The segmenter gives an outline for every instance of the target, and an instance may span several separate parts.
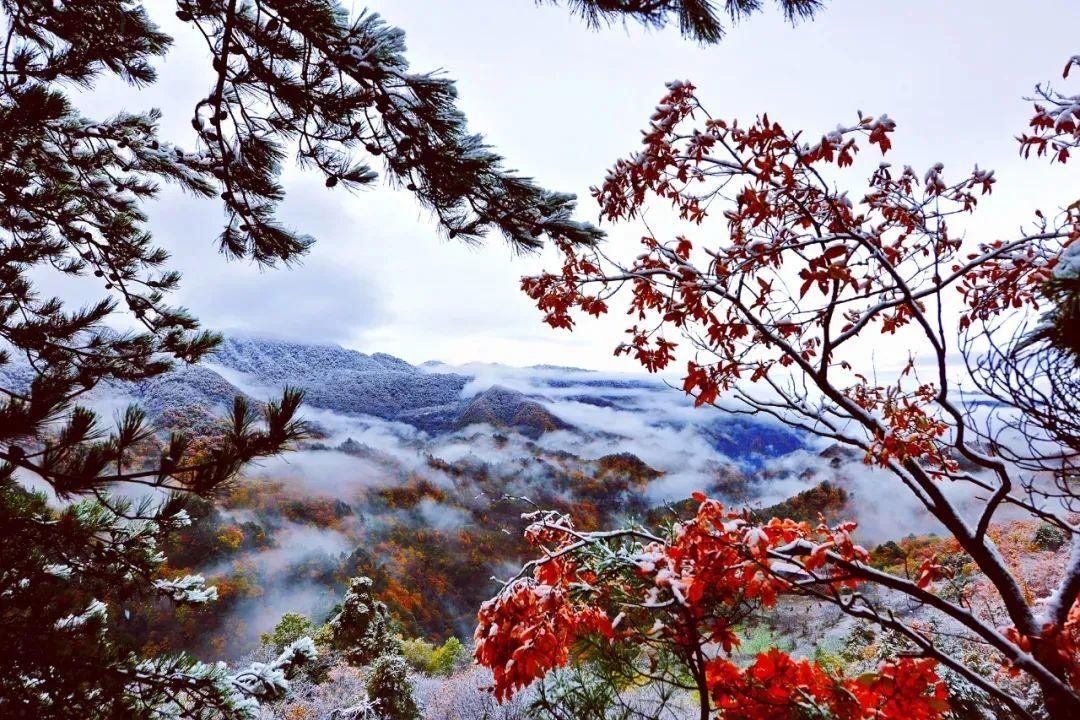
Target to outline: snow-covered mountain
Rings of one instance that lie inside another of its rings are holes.
[[[274,398],[287,385],[305,390],[305,407],[347,418],[372,418],[407,425],[432,438],[454,433],[473,425],[483,425],[535,439],[549,433],[571,434],[573,443],[609,441],[610,448],[597,445],[597,455],[629,448],[655,464],[688,451],[700,457],[707,452],[748,467],[802,448],[805,439],[774,423],[694,408],[683,393],[654,378],[549,366],[518,368],[487,364],[452,366],[432,362],[417,366],[385,353],[367,354],[333,345],[240,337],[228,338],[206,363],[177,367],[173,372],[139,383],[109,383],[98,388],[88,398],[106,408],[134,401],[156,420],[197,433],[225,413],[238,394],[256,402]],[[32,378],[29,368],[15,363],[0,368],[0,375],[16,387]]]
[[[518,368],[486,364],[450,366],[429,362],[418,367],[385,353],[366,354],[338,346],[251,338],[229,338],[204,367],[190,368],[174,380],[163,378],[141,392],[144,401],[155,407],[191,401],[191,395],[205,394],[207,402],[220,404],[230,394],[223,382],[258,399],[270,397],[286,385],[303,388],[307,406],[347,416],[369,416],[410,425],[434,437],[482,424],[535,438],[548,432],[569,431],[585,436],[612,435],[633,438],[653,427],[694,434],[722,456],[748,464],[801,449],[804,439],[774,424],[692,408],[684,394],[654,378],[600,373],[573,368],[542,366]]]

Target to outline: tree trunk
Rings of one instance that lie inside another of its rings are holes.
[[[1046,700],[1046,707],[1047,717],[1051,720],[1077,720],[1080,716],[1080,704],[1077,703],[1076,699],[1043,692]]]
[[[1047,717],[1051,720],[1080,720],[1080,699],[1074,693],[1063,692],[1058,688],[1039,683],[1044,698]]]
[[[1080,720],[1080,696],[1074,691],[1070,691],[1069,668],[1063,661],[1055,644],[1038,638],[1032,644],[1031,655],[1041,664],[1057,677],[1061,679],[1061,683],[1056,684],[1051,682],[1037,680],[1044,699],[1046,714],[1050,720]]]

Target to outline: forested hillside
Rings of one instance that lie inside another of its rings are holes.
[[[683,510],[692,489],[710,490],[752,505],[779,496],[770,479],[810,488],[820,480],[815,470],[796,477],[780,466],[763,471],[773,460],[804,450],[800,437],[778,426],[718,416],[702,425],[682,420],[683,399],[666,385],[569,369],[502,370],[502,380],[521,389],[495,384],[462,397],[470,375],[416,367],[386,355],[368,356],[338,347],[253,339],[229,340],[207,366],[194,366],[144,382],[112,385],[94,392],[94,401],[111,408],[135,400],[169,430],[199,433],[193,441],[209,443],[225,429],[213,422],[237,394],[258,397],[288,384],[303,388],[314,436],[289,456],[251,469],[214,502],[194,502],[187,508],[193,523],[171,536],[163,550],[169,561],[165,575],[204,574],[217,589],[218,602],[178,614],[161,604],[127,608],[119,627],[149,651],[189,650],[206,657],[240,657],[252,651],[286,611],[327,618],[353,576],[367,575],[406,635],[442,641],[454,635],[467,641],[474,625],[475,608],[497,585],[491,580],[523,562],[528,552],[522,514],[540,507],[572,512],[584,529],[646,517],[661,523]],[[656,469],[632,451],[663,459],[671,441],[694,444],[706,461],[691,469],[675,462]],[[843,506],[843,490],[837,498],[826,498],[820,507]],[[150,456],[160,436],[137,452]],[[616,431],[628,419],[633,429]]]

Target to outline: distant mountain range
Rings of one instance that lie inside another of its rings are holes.
[[[238,394],[258,403],[275,397],[285,385],[304,389],[306,406],[350,417],[366,416],[406,424],[435,437],[480,424],[535,439],[545,433],[562,430],[591,435],[627,436],[633,430],[619,430],[610,418],[634,416],[655,427],[681,428],[688,425],[719,453],[749,467],[757,466],[763,460],[803,448],[803,439],[787,429],[750,418],[691,410],[682,393],[653,378],[602,374],[574,368],[543,366],[512,368],[494,365],[451,367],[434,362],[417,366],[385,353],[366,354],[334,345],[236,337],[226,339],[218,351],[204,364],[177,367],[173,372],[140,383],[110,383],[96,389],[89,399],[113,403],[126,400],[139,404],[152,418],[168,426],[198,432],[224,413]],[[14,363],[0,369],[0,378],[16,386],[27,383],[32,376],[28,368]],[[583,429],[566,413],[592,407],[608,414]]]
[[[689,424],[683,415],[670,416],[656,408],[660,397],[664,406],[685,403],[682,393],[653,378],[608,375],[575,368],[543,366],[522,369],[488,365],[455,368],[433,362],[417,366],[385,353],[367,354],[331,345],[248,338],[229,338],[206,367],[188,368],[177,379],[160,378],[143,390],[142,401],[155,408],[190,401],[189,392],[210,392],[202,404],[227,401],[242,387],[265,387],[261,400],[286,384],[304,389],[306,405],[350,416],[365,415],[407,424],[436,437],[477,423],[535,438],[549,431],[577,429],[573,420],[560,414],[560,408],[573,403],[646,416],[652,424]],[[741,416],[721,416],[701,411],[691,413],[695,426],[712,447],[727,457],[755,467],[763,460],[803,448],[803,438],[780,426]],[[477,392],[467,392],[478,375],[492,375],[497,379]],[[507,387],[512,382],[522,389]],[[234,387],[226,389],[232,378]]]
[[[306,406],[351,416],[368,416],[409,424],[434,436],[480,422],[534,437],[543,432],[570,426],[519,391],[494,386],[468,398],[461,395],[471,377],[449,372],[433,372],[384,353],[366,354],[333,345],[229,337],[207,363],[177,367],[173,372],[140,383],[111,383],[94,391],[94,399],[129,397],[155,419],[169,421],[180,415],[188,422],[207,421],[227,408],[238,394],[258,403],[271,398],[286,385],[304,389]],[[30,381],[29,369],[16,365],[0,371],[17,385]]]

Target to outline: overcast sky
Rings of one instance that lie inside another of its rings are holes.
[[[592,32],[564,9],[522,0],[375,0],[366,4],[405,31],[413,70],[443,69],[456,80],[472,129],[484,133],[511,165],[549,187],[579,193],[581,217],[597,218],[587,187],[601,180],[611,162],[637,148],[640,132],[669,79],[690,79],[713,115],[748,118],[765,111],[789,128],[803,128],[813,135],[855,118],[856,111],[887,113],[899,124],[889,161],[921,168],[939,160],[958,174],[977,164],[997,170],[999,184],[968,231],[988,239],[1013,231],[1037,207],[1053,209],[1076,194],[1076,169],[1020,160],[1014,136],[1025,128],[1031,106],[1020,99],[1040,80],[1058,80],[1066,58],[1079,51],[1080,3],[1075,0],[910,0],[888,3],[875,0],[830,0],[817,20],[791,28],[773,8],[735,27],[720,45],[703,48],[681,39],[676,31],[650,32],[631,26]],[[179,298],[211,328],[339,343],[366,352],[387,352],[417,363],[431,358],[453,363],[484,361],[523,365],[541,363],[630,370],[630,361],[610,357],[625,318],[582,323],[573,334],[548,330],[518,286],[520,276],[552,264],[552,256],[516,257],[496,237],[479,249],[438,238],[430,218],[407,193],[381,188],[355,195],[326,189],[317,177],[289,173],[282,219],[317,238],[316,246],[301,268],[263,273],[245,263],[226,263],[213,248],[223,215],[215,203],[168,194],[151,208],[154,230],[185,276]],[[183,145],[192,145],[191,110],[210,82],[205,54],[192,33],[168,14],[159,21],[178,40],[175,50],[159,65],[160,83],[138,94],[109,83],[81,103],[90,115],[158,106],[165,113],[165,135]],[[637,242],[641,226],[608,228],[614,243]],[[699,237],[719,230],[716,224],[701,229]]]

